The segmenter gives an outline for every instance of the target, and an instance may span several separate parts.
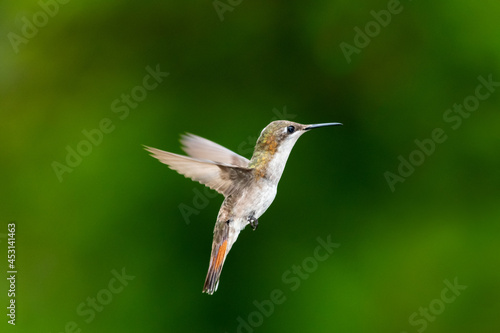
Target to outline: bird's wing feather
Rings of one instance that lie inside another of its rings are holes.
[[[212,141],[193,134],[188,133],[181,136],[181,142],[183,145],[183,150],[190,156],[196,159],[212,161],[246,168],[249,164],[249,160],[222,146]]]
[[[172,169],[183,175],[201,183],[213,189],[227,197],[233,193],[236,189],[240,188],[253,177],[253,173],[252,169],[229,164],[221,163],[184,156],[164,151],[155,148],[147,147],[145,149],[161,162],[167,165]]]

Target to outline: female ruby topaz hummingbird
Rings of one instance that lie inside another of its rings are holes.
[[[222,268],[227,255],[239,234],[249,224],[255,230],[258,224],[258,219],[272,203],[277,193],[277,186],[282,174],[289,155],[296,141],[302,134],[311,129],[328,126],[343,125],[339,123],[328,123],[309,125],[304,125],[288,121],[281,120],[271,122],[261,133],[257,141],[252,158],[249,160],[211,141],[192,134],[183,135],[181,141],[184,150],[189,156],[184,156],[149,147],[145,147],[154,157],[174,170],[217,191],[225,197],[218,215],[214,230],[212,249],[208,272],[202,291],[212,295],[217,289]]]

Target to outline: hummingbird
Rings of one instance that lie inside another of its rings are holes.
[[[201,183],[222,194],[225,198],[219,211],[214,229],[212,247],[208,271],[202,291],[211,295],[217,290],[223,265],[228,254],[240,232],[249,224],[254,231],[257,227],[259,217],[266,211],[273,201],[277,193],[277,187],[292,148],[300,136],[309,130],[329,126],[343,125],[337,122],[306,125],[284,120],[278,120],[272,122],[263,129],[256,143],[252,158],[250,160],[216,143],[193,134],[181,135],[182,148],[189,156],[180,155],[145,146],[152,156],[184,176]]]

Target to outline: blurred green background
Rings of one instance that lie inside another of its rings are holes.
[[[345,1],[220,1],[169,2],[71,1],[65,3],[32,1],[1,2],[0,92],[1,214],[0,246],[2,331],[50,332],[493,332],[500,326],[499,255],[500,180],[499,87],[478,88],[484,99],[474,98],[480,77],[500,82],[499,1],[458,1],[372,1],[364,4]],[[274,203],[261,218],[258,230],[244,229],[226,261],[218,291],[212,297],[201,293],[209,259],[214,221],[223,198],[162,165],[143,150],[143,144],[179,153],[179,133],[190,132],[211,139],[249,158],[257,136],[270,121],[282,118],[304,123],[339,121],[345,126],[320,129],[302,136],[291,153]],[[17,221],[17,326],[7,325],[7,223]],[[418,152],[417,140],[428,142],[437,127],[447,136],[428,156]],[[319,238],[328,239],[341,245],[324,261],[313,259]],[[142,88],[149,69],[165,72],[153,89]],[[402,166],[403,177],[399,174],[400,157],[418,163],[413,172]],[[281,304],[268,305],[274,290],[282,291]],[[446,111],[465,101],[475,111]],[[444,280],[468,287],[452,293]],[[357,46],[357,50],[346,57],[340,45]],[[389,184],[386,172],[405,180]],[[68,166],[68,148],[87,156],[71,157]],[[125,272],[129,279],[120,284],[115,275]],[[89,144],[85,133],[93,133],[94,144]],[[181,213],[188,206],[191,214]]]

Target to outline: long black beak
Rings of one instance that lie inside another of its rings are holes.
[[[326,123],[316,124],[308,125],[308,126],[304,128],[304,130],[308,130],[322,127],[331,126],[340,126],[344,124],[335,122],[333,123]]]

